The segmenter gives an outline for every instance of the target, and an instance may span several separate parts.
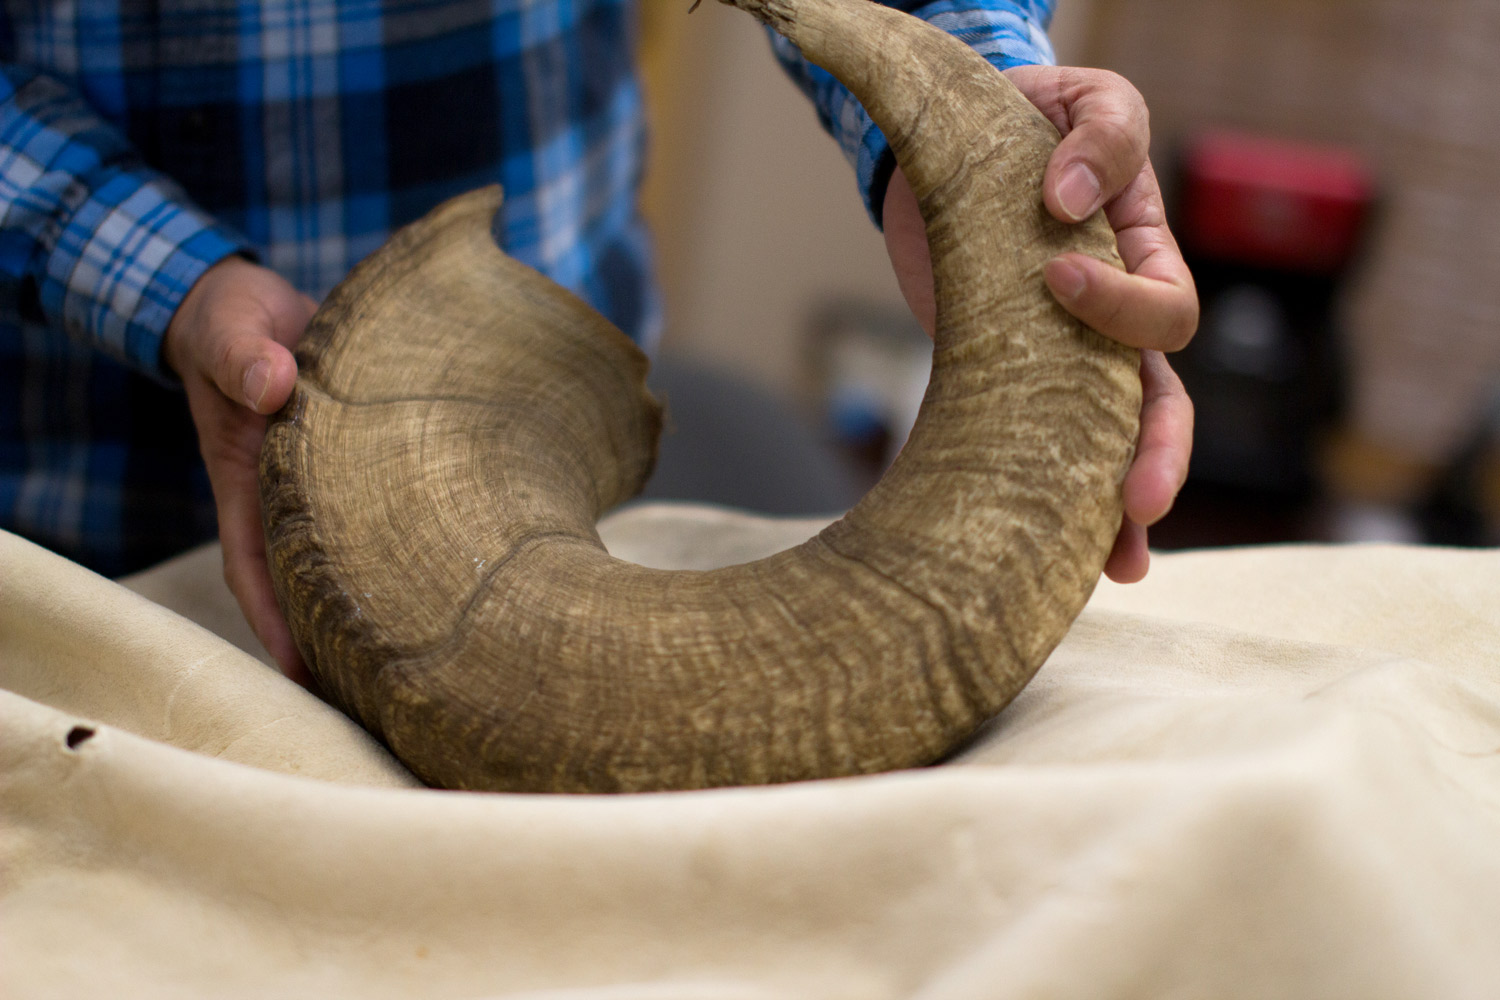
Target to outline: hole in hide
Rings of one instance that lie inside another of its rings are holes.
[[[95,729],[84,726],[74,726],[68,733],[66,737],[66,744],[69,750],[75,750],[83,743],[95,735]]]

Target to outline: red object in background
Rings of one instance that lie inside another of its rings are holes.
[[[1347,264],[1355,251],[1375,191],[1372,175],[1359,155],[1341,148],[1300,143],[1220,130],[1201,134],[1188,144],[1183,157],[1179,233],[1188,252],[1224,261],[1298,273],[1335,274]]]

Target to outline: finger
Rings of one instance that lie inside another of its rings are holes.
[[[264,553],[257,558],[249,558],[243,553],[232,563],[226,549],[230,542],[225,541],[226,551],[225,578],[258,639],[284,674],[306,688],[311,686],[311,678],[276,602]]]
[[[1063,136],[1050,158],[1043,180],[1043,199],[1052,215],[1062,221],[1075,222],[1086,218],[1124,192],[1148,162],[1150,141],[1149,116],[1144,100],[1133,85],[1117,74],[1102,70],[1069,68],[1030,71],[1011,78],[1049,118]]]
[[[258,487],[254,465],[239,463],[215,463],[214,490],[218,503],[219,530],[224,562],[225,580],[257,637],[286,675],[307,687],[310,678],[276,600],[269,572],[259,509]],[[263,428],[258,428],[257,438],[263,437]]]
[[[223,395],[259,414],[270,414],[284,405],[292,390],[296,377],[296,363],[290,350],[267,334],[264,327],[248,326],[228,326],[215,330],[203,345],[201,371],[211,379]]]
[[[1126,518],[1123,523],[1104,568],[1105,575],[1114,582],[1125,584],[1138,582],[1145,577],[1149,569],[1150,559],[1147,541],[1147,531],[1145,527]]]
[[[184,382],[214,496],[224,563],[224,578],[253,631],[285,674],[305,685],[310,680],[276,601],[268,569],[259,505],[258,458],[265,434],[266,421],[223,396],[213,384],[199,374]]]
[[[1060,255],[1044,265],[1044,278],[1056,298],[1070,313],[1105,336],[1135,348],[1167,352],[1180,350],[1191,338],[1197,327],[1199,310],[1195,287],[1180,257],[1169,254],[1148,255],[1136,273],[1129,273],[1090,257],[1077,253]]]
[[[206,322],[192,346],[200,371],[214,382],[224,396],[262,415],[274,412],[287,401],[296,380],[296,363],[290,349],[295,345],[316,309],[316,303],[275,277],[255,269],[252,276],[269,287],[244,289],[237,287],[216,321]]]
[[[253,565],[242,564],[237,575],[239,594],[245,595],[240,605],[257,637],[284,675],[305,688],[313,688],[313,679],[304,662],[284,618],[274,600],[267,564],[263,557]],[[230,573],[226,566],[226,579]]]
[[[1192,404],[1181,382],[1162,354],[1152,351],[1142,352],[1141,370],[1143,394],[1140,437],[1135,458],[1124,482],[1125,517],[1140,525],[1153,525],[1169,512],[1187,477],[1191,453],[1194,417]]]

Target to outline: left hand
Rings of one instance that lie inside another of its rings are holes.
[[[312,682],[276,600],[268,566],[261,518],[258,466],[268,415],[280,408],[292,394],[297,366],[291,351],[318,306],[272,271],[237,257],[229,257],[205,271],[183,299],[168,327],[162,350],[165,361],[181,378],[215,497],[226,581],[253,630],[286,675],[307,687]]]
[[[1140,581],[1148,570],[1147,527],[1166,515],[1185,480],[1192,446],[1193,407],[1163,353],[1181,349],[1191,339],[1199,321],[1195,285],[1167,224],[1160,189],[1149,159],[1148,113],[1140,94],[1122,76],[1102,70],[1026,65],[1005,72],[1010,81],[1050,119],[1064,137],[1050,158],[1043,182],[1043,200],[1052,216],[1066,222],[1080,222],[1102,207],[1115,233],[1126,272],[1081,254],[1063,254],[1047,263],[1044,276],[1053,294],[1069,312],[1106,336],[1141,350],[1142,406],[1140,436],[1135,459],[1124,481],[1125,517],[1104,570],[1111,579],[1121,583]],[[934,333],[936,312],[925,227],[910,186],[899,168],[890,181],[883,205],[885,242],[896,276],[907,303],[930,336]]]

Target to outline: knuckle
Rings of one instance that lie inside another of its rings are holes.
[[[1121,109],[1111,109],[1096,117],[1091,123],[1093,134],[1092,145],[1106,175],[1106,183],[1116,195],[1122,194],[1135,182],[1148,161],[1149,139],[1145,129]]]
[[[1095,75],[1100,87],[1111,91],[1134,91],[1134,88],[1125,77],[1115,71],[1101,68],[1090,71]]]
[[[1144,97],[1136,87],[1126,78],[1117,72],[1102,69],[1096,71],[1099,75],[1097,86],[1102,90],[1107,90],[1118,104],[1120,110],[1132,118],[1145,119],[1149,113]]]

